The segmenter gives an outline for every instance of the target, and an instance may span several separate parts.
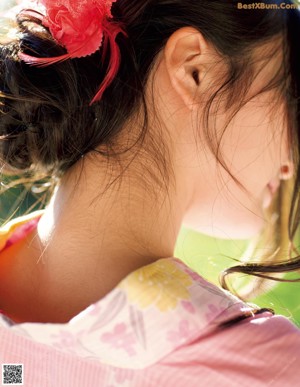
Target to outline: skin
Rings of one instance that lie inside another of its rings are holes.
[[[288,162],[288,150],[283,116],[284,106],[276,97],[275,91],[270,91],[254,98],[242,108],[228,127],[222,145],[223,156],[231,171],[245,187],[247,192],[239,187],[230,176],[216,161],[205,142],[195,139],[195,127],[201,139],[201,120],[205,102],[218,82],[222,82],[226,67],[224,60],[199,32],[190,28],[183,28],[172,35],[159,57],[149,83],[148,98],[150,110],[153,91],[155,97],[155,110],[159,116],[151,115],[150,129],[155,133],[158,119],[163,128],[163,135],[169,150],[174,175],[168,196],[162,191],[157,190],[154,197],[146,184],[141,183],[143,155],[136,157],[124,174],[120,184],[113,185],[102,195],[98,195],[106,184],[120,172],[118,165],[107,165],[91,154],[80,161],[63,177],[39,224],[38,229],[27,237],[20,252],[15,251],[14,260],[3,255],[2,266],[5,277],[0,280],[0,292],[3,296],[2,309],[6,310],[15,321],[66,322],[92,303],[103,297],[127,275],[134,270],[161,258],[174,256],[174,248],[179,231],[183,225],[216,236],[232,238],[248,238],[258,233],[264,225],[263,207],[268,205],[271,197],[269,185],[275,190],[279,182],[279,173],[281,165]],[[248,98],[256,93],[273,73],[280,62],[280,56],[274,56],[271,60],[259,63],[262,70],[253,83]],[[136,133],[139,120],[136,116],[123,131],[118,141],[122,144]],[[216,123],[218,129],[222,129],[229,113],[221,106]],[[269,112],[271,101],[276,101],[276,114]],[[256,58],[260,58],[261,52],[257,51]]]

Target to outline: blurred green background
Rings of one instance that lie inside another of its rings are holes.
[[[237,264],[233,259],[239,259],[243,254],[250,241],[244,240],[226,240],[209,237],[187,229],[182,229],[177,242],[176,251],[176,256],[180,258],[193,269],[207,279],[215,284],[219,285],[219,274],[227,268]],[[263,294],[250,301],[262,307],[271,308],[278,314],[285,315],[300,327],[300,282],[294,283],[284,283],[269,281],[262,286]],[[287,275],[283,278],[295,278],[295,276]]]
[[[237,259],[242,256],[249,241],[243,240],[238,241],[217,239],[206,236],[187,229],[182,229],[178,239],[175,252],[175,256],[182,259],[186,263],[205,278],[218,285],[218,278],[221,271],[237,263],[231,258]],[[300,307],[299,303],[300,287],[300,283],[277,283],[274,287],[271,285],[264,285],[264,294],[250,301],[262,307],[272,308],[278,313],[286,316],[300,326]],[[24,213],[29,209],[31,211],[41,208],[41,203],[34,204],[40,200],[40,196],[19,185],[18,187],[10,189],[0,195],[0,226],[11,214],[15,217]],[[17,3],[15,0],[0,0],[0,33],[5,31],[5,18],[3,18],[3,11]],[[1,175],[0,174],[1,183],[7,183]]]

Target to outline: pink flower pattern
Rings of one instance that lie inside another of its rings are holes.
[[[80,331],[75,334],[65,330],[61,330],[58,335],[51,335],[51,338],[55,340],[53,343],[56,347],[65,350],[69,352],[75,353],[79,343],[80,343],[80,340],[85,333],[84,329]]]
[[[192,303],[189,301],[184,300],[180,302],[182,303],[181,304],[184,309],[191,314],[195,314],[196,312],[196,310]]]
[[[136,352],[133,346],[134,346],[135,342],[136,341],[132,332],[131,333],[127,332],[127,327],[125,323],[121,323],[114,326],[113,332],[109,333],[106,333],[101,336],[101,341],[105,343],[110,344],[113,348],[118,349],[124,349],[127,353],[129,356],[133,356],[137,353]]]
[[[188,320],[181,320],[179,324],[177,330],[170,330],[167,335],[167,339],[174,344],[178,344],[185,340],[185,339],[189,337],[190,333],[190,329],[189,322]]]
[[[220,307],[221,306],[217,306],[214,304],[209,304],[208,307],[207,305],[208,311],[205,316],[208,323],[212,321],[218,316],[223,313],[224,313],[224,308]]]

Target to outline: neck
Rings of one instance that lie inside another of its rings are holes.
[[[183,200],[174,191],[170,191],[167,197],[165,193],[149,191],[132,172],[136,166],[131,166],[121,178],[120,182],[109,186],[105,192],[100,193],[114,175],[95,163],[91,157],[87,157],[63,177],[54,195],[52,200],[40,222],[38,231],[43,257],[42,261],[47,264],[48,270],[58,280],[64,281],[64,286],[70,289],[77,288],[83,289],[87,299],[87,304],[99,299],[116,286],[118,282],[131,272],[158,259],[173,256],[176,241],[181,225],[183,214],[180,204]]]

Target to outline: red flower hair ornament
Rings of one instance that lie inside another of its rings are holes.
[[[103,57],[107,52],[107,45],[110,44],[110,58],[107,73],[97,93],[91,102],[91,104],[101,99],[103,93],[113,80],[119,68],[120,62],[120,53],[119,48],[115,40],[119,33],[125,34],[120,26],[112,21],[112,16],[111,11],[112,5],[116,0],[38,0],[45,8],[45,16],[36,11],[22,11],[41,20],[43,26],[49,29],[56,42],[67,50],[66,54],[57,57],[41,58],[33,57],[24,53],[20,53],[20,59],[31,65],[46,66],[69,59],[84,57],[93,54],[103,46]]]

